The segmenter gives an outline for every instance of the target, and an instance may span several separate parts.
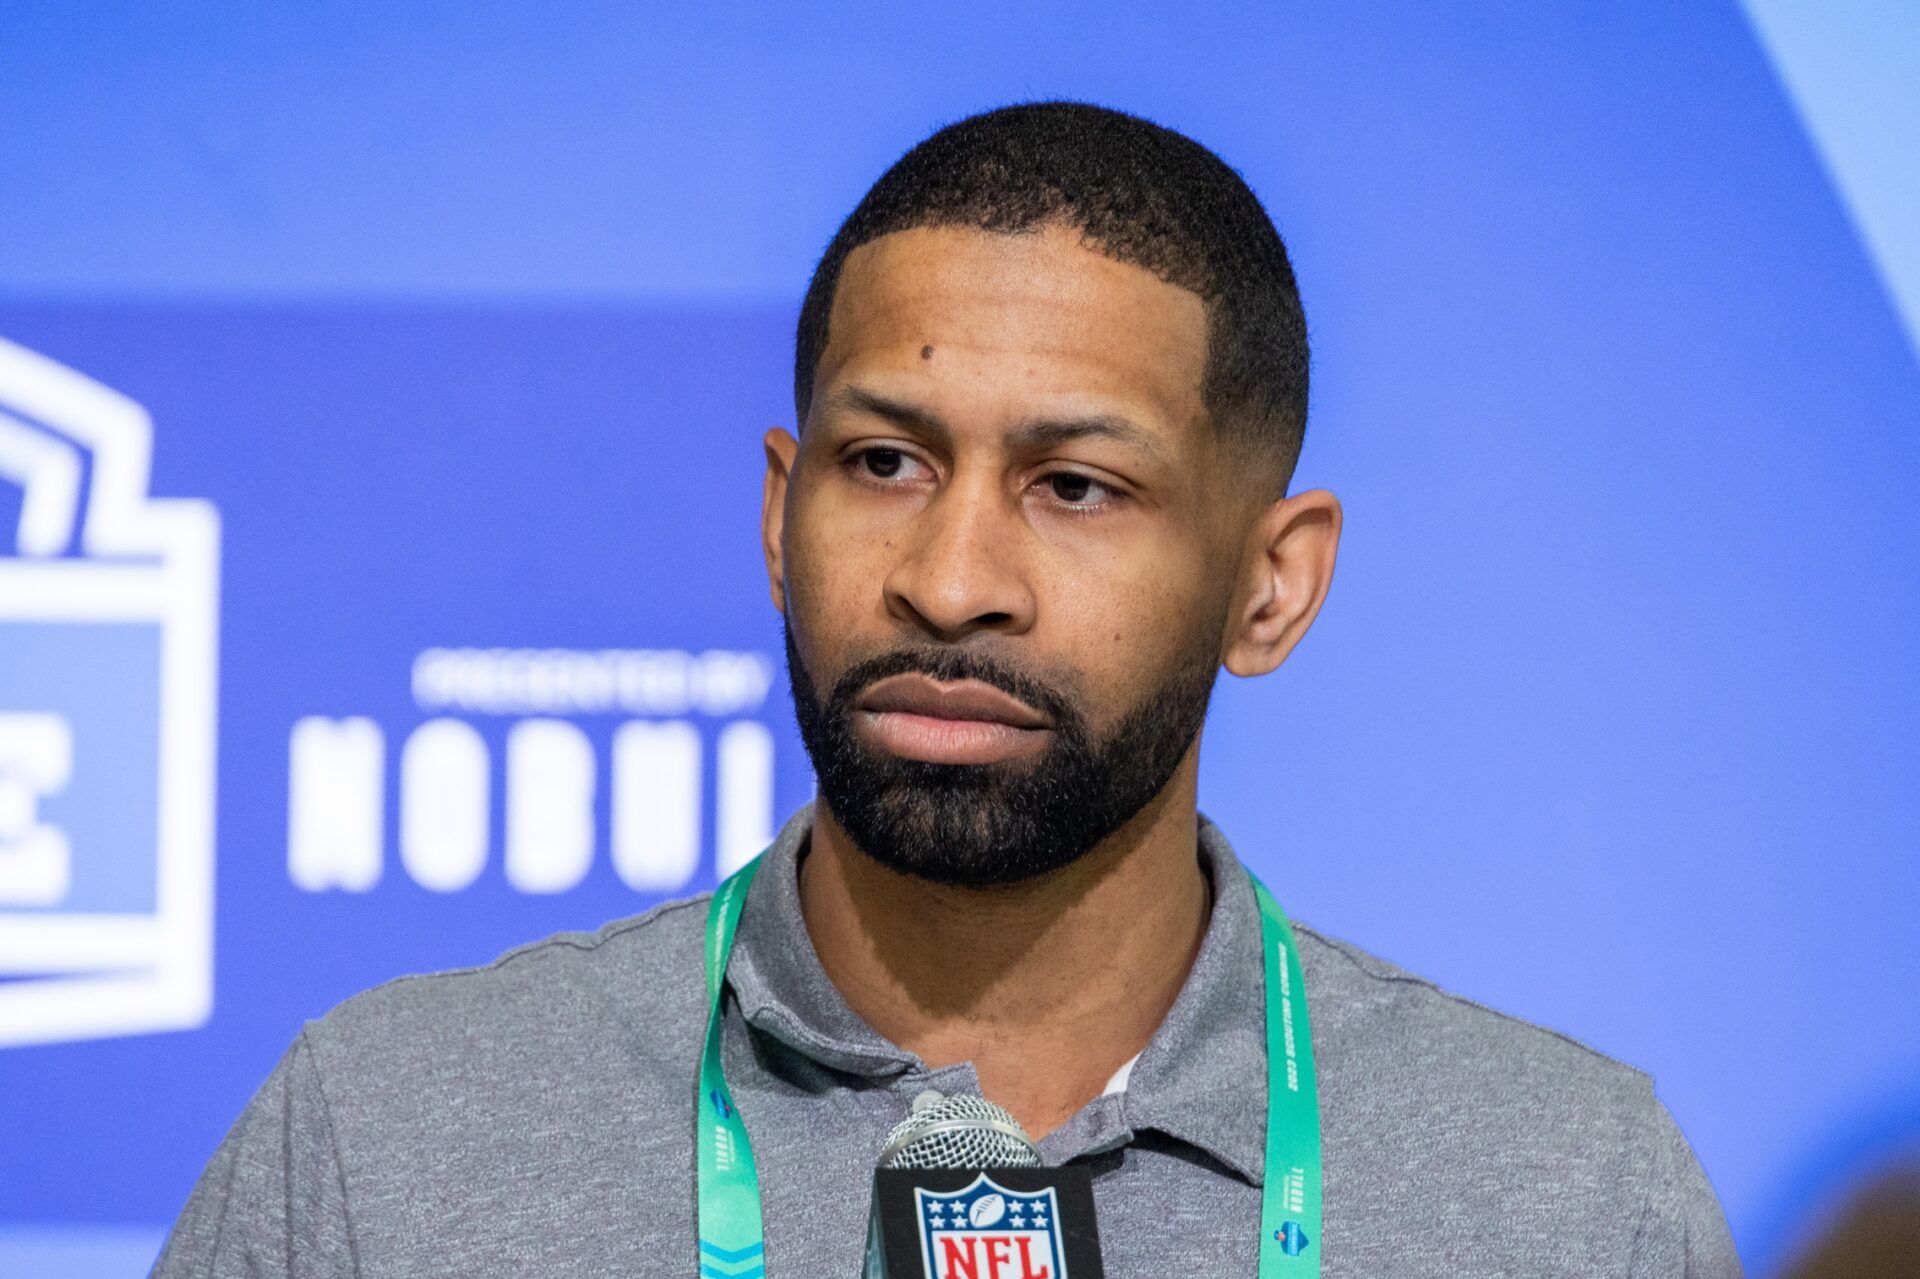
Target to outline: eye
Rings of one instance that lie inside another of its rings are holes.
[[[1091,476],[1071,471],[1059,471],[1045,477],[1045,482],[1054,498],[1066,506],[1089,510],[1097,509],[1118,499],[1120,495],[1115,489]]]
[[[897,477],[909,461],[906,455],[899,449],[876,447],[861,450],[853,459],[864,472],[876,478],[889,479]]]

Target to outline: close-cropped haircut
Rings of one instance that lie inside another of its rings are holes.
[[[1309,366],[1305,321],[1292,268],[1281,237],[1247,183],[1212,151],[1180,133],[1119,111],[1074,102],[1041,102],[1000,108],[948,125],[914,147],[885,172],[841,225],[815,269],[800,312],[795,343],[795,400],[802,421],[809,410],[817,365],[827,344],[833,298],[844,264],[854,250],[889,233],[924,226],[960,226],[1013,235],[1057,224],[1076,228],[1089,247],[1199,295],[1208,316],[1208,352],[1201,394],[1210,416],[1225,438],[1257,448],[1289,476],[1299,451],[1307,413]]]

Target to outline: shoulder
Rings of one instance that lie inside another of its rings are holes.
[[[1737,1274],[1722,1216],[1709,1184],[1646,1073],[1552,1029],[1486,1007],[1336,938],[1296,923],[1325,1123],[1329,1185],[1337,1175],[1351,1189],[1419,1186],[1474,1221],[1501,1222],[1513,1264],[1525,1269],[1548,1254],[1565,1257],[1627,1231],[1637,1254],[1660,1249],[1694,1259],[1699,1274]],[[1618,1263],[1596,1253],[1584,1273],[1604,1273]]]
[[[1497,1010],[1408,971],[1353,944],[1296,922],[1294,926],[1308,990],[1315,1044],[1340,1070],[1394,1076],[1413,1069],[1457,1086],[1479,1079],[1481,1087],[1468,1089],[1469,1095],[1505,1094],[1511,1102],[1578,1096],[1586,1107],[1642,1106],[1651,1098],[1652,1082],[1644,1072],[1602,1053],[1570,1035]]]
[[[704,898],[667,904],[588,932],[564,932],[513,949],[485,965],[398,977],[352,997],[306,1025],[296,1043],[284,1116],[268,1120],[275,1127],[305,1123],[309,1135],[283,1159],[322,1170],[308,1175],[333,1187],[335,1217],[354,1220],[348,1235],[362,1255],[433,1256],[447,1272],[489,1273],[545,1220],[626,1221],[643,1236],[660,1232],[691,1208],[678,1179],[666,1174],[688,1157],[686,1115],[705,1025],[702,942]],[[607,1169],[638,1169],[631,1177],[608,1174]]]
[[[657,1064],[678,1072],[705,1022],[702,938],[709,894],[663,904],[638,915],[613,920],[593,931],[564,931],[511,949],[486,964],[397,977],[348,999],[305,1027],[303,1036],[329,1089],[539,1074],[566,1076],[617,1056],[627,1068]]]

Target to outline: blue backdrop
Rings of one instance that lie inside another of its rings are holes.
[[[461,964],[698,888],[809,794],[756,545],[761,431],[790,419],[790,323],[812,259],[873,176],[934,125],[1017,97],[1076,96],[1136,110],[1200,137],[1247,174],[1293,246],[1315,344],[1316,397],[1298,484],[1333,487],[1349,515],[1336,586],[1312,636],[1277,676],[1221,683],[1204,750],[1203,803],[1297,915],[1494,1006],[1553,1026],[1650,1071],[1715,1181],[1750,1266],[1776,1269],[1858,1171],[1920,1138],[1917,792],[1920,420],[1912,129],[1920,104],[1920,18],[1866,5],[1815,22],[1785,6],[1107,4],[693,8],[679,15],[623,6],[9,6],[0,24],[0,666],[0,1275],[141,1274],[208,1154],[304,1020],[389,975]],[[141,409],[152,419],[150,487],[139,473]]]

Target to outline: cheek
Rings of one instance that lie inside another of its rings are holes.
[[[1166,556],[1128,568],[1117,555],[1093,573],[1087,567],[1053,582],[1042,603],[1051,602],[1053,644],[1071,666],[1082,673],[1090,690],[1106,690],[1095,714],[1107,720],[1134,708],[1141,693],[1161,684],[1174,667],[1189,660],[1198,634],[1217,629],[1222,607],[1212,568],[1196,556]]]
[[[801,498],[790,508],[785,537],[785,566],[789,620],[805,651],[831,653],[844,648],[852,631],[880,612],[880,590],[891,545],[889,536],[849,527],[843,512],[838,517],[820,501]]]

